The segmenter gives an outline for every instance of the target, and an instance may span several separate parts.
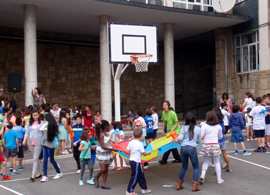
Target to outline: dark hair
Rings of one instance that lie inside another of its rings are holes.
[[[30,127],[34,122],[33,115],[34,113],[38,113],[39,112],[35,109],[34,109],[31,114],[30,121],[29,120]],[[40,121],[40,117],[38,117],[38,124],[40,124],[41,120]]]
[[[41,107],[44,111],[47,106],[47,104],[42,104]]]
[[[15,122],[16,125],[19,126],[20,126],[22,122],[21,118],[17,118]]]
[[[25,109],[25,115],[27,116],[31,114],[31,110],[27,107]]]
[[[227,97],[227,101],[229,99],[228,92],[227,94],[226,92],[222,94],[222,99],[224,102],[225,99],[225,95]]]
[[[90,130],[88,128],[84,128],[81,134],[81,140],[89,141],[87,140],[89,140],[88,133],[90,133]]]
[[[46,106],[44,109],[45,112],[50,112],[50,107]]]
[[[14,99],[13,98],[10,102],[10,106],[8,107],[13,107],[11,108],[16,107],[17,107],[16,100]]]
[[[7,128],[10,129],[14,128],[13,127],[13,123],[12,122],[8,122]]]
[[[247,113],[250,113],[252,109],[253,108],[248,107],[247,109]]]
[[[213,108],[213,110],[217,116],[220,124],[221,122],[222,124],[224,116],[223,115],[221,111],[218,107],[214,107],[216,108]]]
[[[13,114],[13,112],[12,111],[8,111],[7,114],[7,121],[9,122]]]
[[[229,105],[226,104],[228,103],[222,103],[221,106],[222,108]]]
[[[188,128],[189,136],[189,140],[192,140],[194,136],[194,130],[196,123],[196,119],[195,115],[189,112],[185,115],[185,125],[189,125],[189,130]]]
[[[67,123],[70,124],[71,124],[72,119],[69,109],[68,111],[67,109],[66,114],[69,114],[69,118],[68,119],[66,118],[67,119]]]
[[[82,108],[84,109],[81,109],[82,116],[86,117],[87,119],[87,114],[86,109]]]
[[[237,105],[234,105],[233,108],[233,113],[237,113],[240,109],[241,108]]]
[[[34,88],[36,89],[39,95],[41,95],[42,94],[39,88],[38,87]]]
[[[270,93],[265,94],[268,95],[270,98]]]
[[[115,130],[116,129],[118,128],[119,130],[123,130],[121,122],[117,121],[116,122],[115,121],[113,125]]]
[[[60,113],[59,119],[59,123],[61,123],[63,118],[67,117],[66,116],[66,111],[65,110],[61,110]]]
[[[214,111],[208,111],[206,114],[206,123],[209,125],[215,125],[219,124],[219,121],[217,116]]]
[[[98,122],[96,125],[96,134],[98,138],[99,138],[101,131],[103,131],[107,125],[108,126],[109,126],[109,122],[106,120],[101,120],[99,124]]]
[[[262,102],[262,98],[260,97],[256,97],[256,101],[255,99],[256,103],[261,104]]]
[[[79,110],[81,109],[81,105],[78,105],[76,106],[78,111]]]
[[[137,113],[139,116],[143,116],[143,112],[141,111],[137,111]]]
[[[96,111],[96,114],[99,112],[100,115],[100,111]]]
[[[40,120],[43,121],[44,121],[45,117],[44,114],[40,114],[39,117]]]
[[[78,115],[75,116],[75,120],[78,118],[82,119],[82,116],[78,114]]]
[[[173,110],[173,108],[172,108],[170,103],[168,100],[167,100],[162,103],[166,103],[168,105],[169,109],[169,110]]]
[[[54,139],[58,134],[58,127],[57,123],[55,119],[51,113],[47,113],[45,117],[46,121],[48,122],[48,126],[47,139],[49,142],[52,142]]]
[[[245,94],[249,97],[247,98],[252,98],[253,102],[255,99],[252,94],[253,93],[248,92]]]
[[[132,109],[128,110],[132,113],[133,113],[133,110]]]
[[[91,111],[91,105],[87,105],[86,107],[88,107]]]
[[[134,138],[138,139],[139,138],[142,136],[142,129],[140,128],[136,128],[136,130],[135,128],[133,132]]]
[[[147,116],[151,116],[152,114],[152,113],[150,108],[147,108],[146,111],[145,111]]]
[[[4,108],[3,106],[3,114],[4,116],[7,112],[8,114],[9,109],[6,105]]]
[[[28,108],[29,108],[31,112],[35,109],[34,108],[32,105],[29,105]]]
[[[16,110],[14,114],[15,117],[17,118],[21,118],[22,117],[21,112],[20,110]]]
[[[156,106],[152,106],[151,109],[151,110],[155,110],[153,111],[157,112],[157,110]]]

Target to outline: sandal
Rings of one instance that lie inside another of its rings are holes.
[[[115,167],[111,168],[111,170],[117,170],[118,168],[119,167]]]
[[[121,171],[125,169],[122,167],[121,167],[117,169],[117,171]]]

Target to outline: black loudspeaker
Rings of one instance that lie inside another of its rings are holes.
[[[21,92],[22,88],[22,75],[20,74],[9,74],[8,77],[8,91],[11,92]]]

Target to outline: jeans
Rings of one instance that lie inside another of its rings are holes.
[[[44,176],[48,177],[47,176],[48,164],[48,157],[50,158],[50,162],[53,166],[57,173],[61,173],[59,168],[56,162],[55,161],[54,156],[54,152],[55,148],[49,148],[45,146],[43,146],[43,166]]]
[[[188,168],[189,158],[190,158],[193,168],[193,180],[197,182],[198,182],[199,178],[199,164],[197,152],[196,147],[188,146],[182,146],[180,151],[181,155],[182,163],[182,167],[179,174],[179,179],[183,181],[186,171]]]

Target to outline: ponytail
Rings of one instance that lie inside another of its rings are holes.
[[[100,122],[96,124],[96,134],[99,139],[99,135],[100,136],[102,130],[104,130],[106,126],[109,126],[109,122],[105,120],[101,120]]]

